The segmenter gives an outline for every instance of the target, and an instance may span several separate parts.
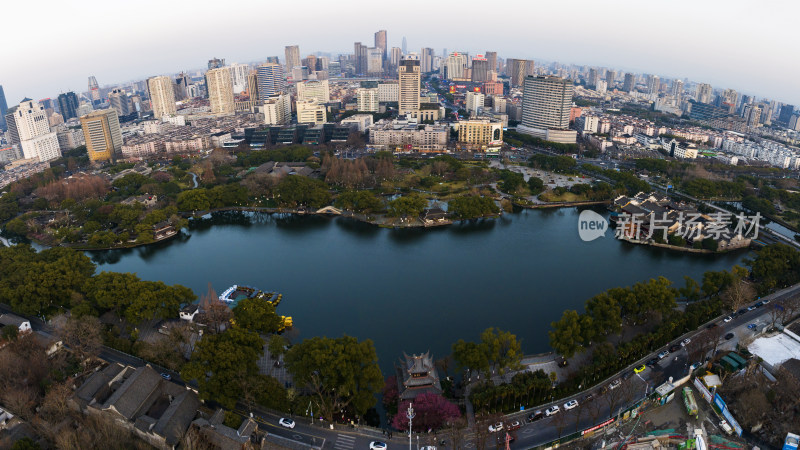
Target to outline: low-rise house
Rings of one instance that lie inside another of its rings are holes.
[[[199,311],[199,304],[188,304],[181,309],[179,313],[180,320],[184,320],[189,322],[193,322],[195,317]]]
[[[200,403],[199,397],[193,390],[165,379],[149,365],[137,368],[114,363],[91,375],[76,391],[70,401],[73,408],[77,408],[89,414],[102,414],[113,418],[120,425],[134,432],[156,448],[174,450],[195,417]]]
[[[225,417],[223,409],[218,409],[210,419],[199,418],[192,422],[192,427],[196,427],[201,435],[217,447],[223,450],[238,450],[246,447],[249,442],[257,442],[258,423],[250,417],[243,421],[238,429],[234,429],[223,424]]]
[[[168,221],[163,221],[153,225],[154,240],[160,240],[175,235],[177,232],[174,226]]]
[[[28,320],[13,314],[2,314],[0,317],[0,325],[5,326],[11,325],[17,327],[19,332],[22,333],[30,332],[32,330],[30,322]]]

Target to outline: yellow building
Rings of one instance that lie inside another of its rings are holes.
[[[458,122],[458,140],[459,146],[465,149],[476,151],[495,152],[499,150],[503,142],[503,128],[502,123],[484,119],[476,119],[474,120],[467,120]]]
[[[123,143],[117,112],[113,109],[107,109],[103,110],[96,110],[80,118],[86,144],[88,154],[91,161],[106,161],[110,160],[120,153]]]

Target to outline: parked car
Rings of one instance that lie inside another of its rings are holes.
[[[762,300],[762,303],[765,304],[765,305],[770,303],[770,300],[769,299],[766,299]]]
[[[489,432],[492,433],[497,432],[503,430],[504,426],[502,422],[498,422],[494,424],[493,424],[488,427]]]
[[[387,449],[387,444],[383,442],[379,441],[372,441],[370,444],[370,450],[383,450]]]
[[[724,336],[724,338],[727,340],[729,340],[733,338],[734,337],[734,333],[729,333]]]
[[[747,308],[744,308],[740,309],[737,313],[738,315],[742,315],[748,311],[748,309]]]
[[[558,363],[558,366],[563,368],[564,367],[568,366],[568,362],[566,358],[562,358]]]
[[[549,417],[556,414],[560,411],[560,409],[557,405],[553,405],[545,410],[545,416]]]
[[[747,328],[751,330],[755,330],[756,328],[756,324],[754,323],[750,323],[752,324],[747,325]]]
[[[763,301],[761,301],[757,302],[754,306],[757,308],[763,307],[764,303]]]
[[[655,366],[658,362],[658,359],[656,358],[654,358],[650,360],[646,363],[646,365],[651,367]]]
[[[422,449],[420,450],[437,450],[437,447],[435,446],[425,446],[420,448]]]
[[[722,320],[726,323],[727,323],[733,320],[733,317],[729,315],[729,316],[726,317]]]
[[[538,410],[528,415],[527,420],[529,422],[533,422],[543,418],[544,416],[544,412],[540,410]]]
[[[521,428],[521,424],[520,421],[516,420],[515,420],[508,425],[508,429],[509,431],[513,431]]]
[[[621,380],[617,379],[616,379],[609,384],[609,389],[613,390],[614,389],[615,389],[621,385]]]
[[[673,345],[669,347],[669,352],[673,352],[673,353],[678,351],[681,349],[681,345],[679,344],[673,344]]]
[[[690,371],[692,371],[692,372],[701,366],[701,363],[693,363],[690,367]]]
[[[681,346],[684,347],[690,343],[691,341],[691,339],[689,338],[687,338],[682,341],[681,342]]]
[[[707,329],[712,329],[718,326],[716,323],[712,323],[706,326]]]
[[[639,373],[643,372],[646,368],[646,367],[644,364],[640,366],[635,368],[634,371],[634,372],[638,374]]]
[[[161,373],[161,377],[166,380],[169,381],[171,380],[171,375],[167,373]]]
[[[584,395],[582,399],[583,402],[585,403],[593,400],[594,399],[594,395],[591,393],[587,393],[589,394]]]
[[[292,429],[295,428],[295,423],[292,419],[282,418],[280,419],[279,420],[279,424],[284,427]]]
[[[658,359],[662,359],[669,355],[669,351],[665,350],[661,352],[657,355],[658,357]]]
[[[747,311],[751,311],[756,309],[757,307],[754,305],[750,305],[752,306],[747,307]]]
[[[575,408],[579,405],[577,400],[574,400],[574,399],[565,403],[564,406],[565,410],[570,410]]]

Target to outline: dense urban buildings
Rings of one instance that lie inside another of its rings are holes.
[[[259,101],[265,101],[272,96],[285,91],[285,82],[283,69],[278,63],[265,63],[257,67],[258,97]],[[286,49],[288,54],[289,48]]]
[[[14,129],[25,159],[35,159],[41,162],[48,161],[60,157],[61,153],[56,132],[51,131],[44,107],[39,103],[26,98],[16,107],[10,116],[14,121]]]
[[[116,109],[103,109],[94,111],[80,118],[81,125],[87,148],[87,152],[91,161],[107,161],[115,158],[122,151],[123,140],[117,113]]]
[[[229,68],[216,68],[206,72],[207,89],[211,107],[211,112],[215,114],[232,114],[235,112],[233,88],[233,82]]]

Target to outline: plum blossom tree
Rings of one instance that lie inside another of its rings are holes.
[[[438,394],[428,393],[417,395],[412,404],[416,414],[413,420],[412,427],[413,431],[422,432],[440,429],[449,422],[453,422],[462,416],[457,406]],[[410,401],[402,401],[398,408],[398,414],[396,414],[392,422],[392,426],[396,429],[401,430],[408,428],[408,419],[404,413],[408,408]]]

